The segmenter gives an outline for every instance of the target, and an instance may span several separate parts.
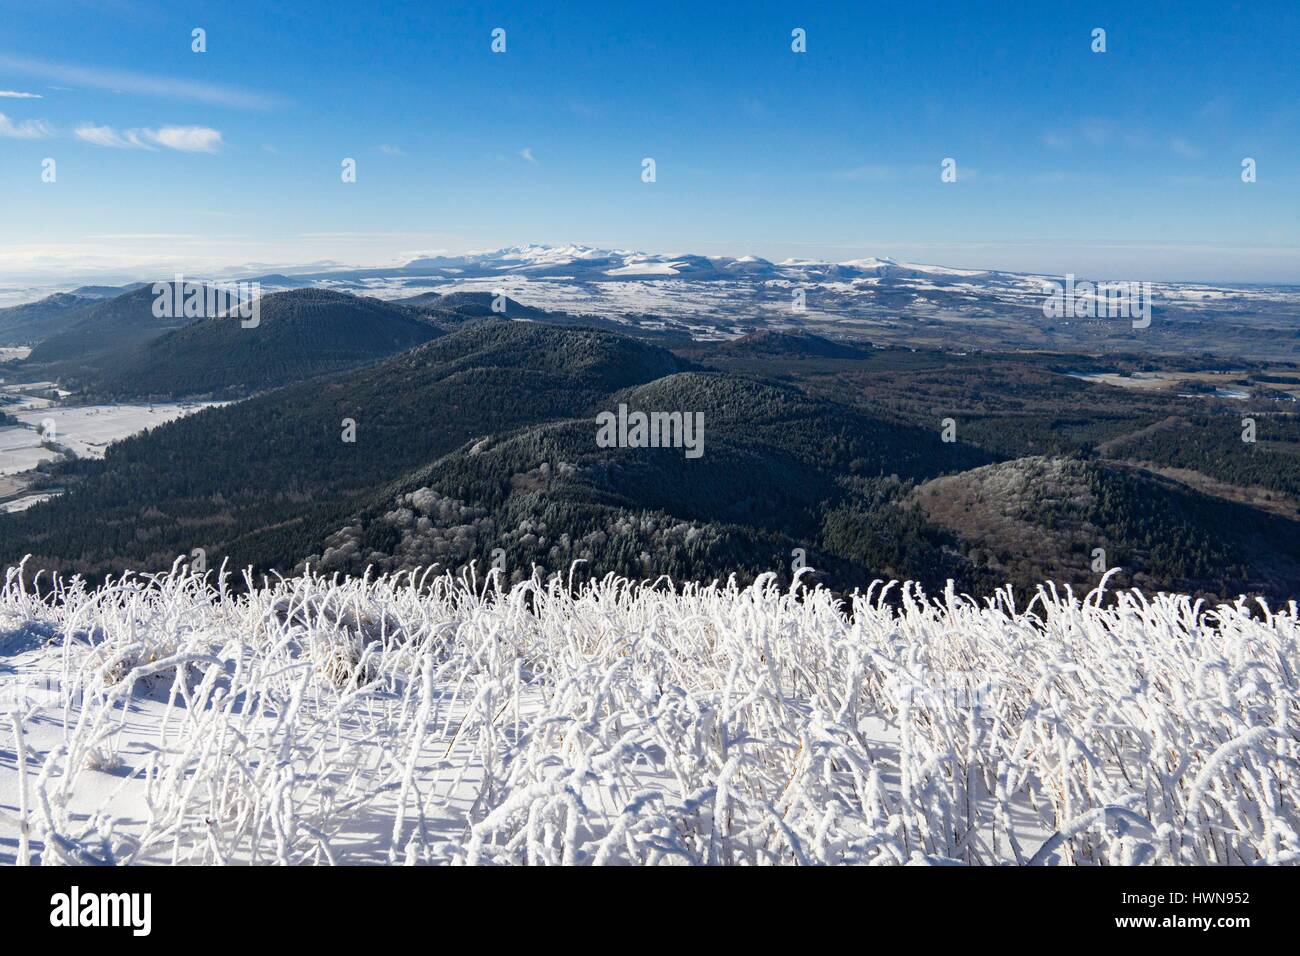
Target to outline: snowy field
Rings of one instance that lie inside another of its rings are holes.
[[[0,475],[13,475],[32,469],[42,462],[58,458],[58,454],[41,446],[42,437],[48,434],[56,444],[72,451],[77,457],[102,458],[110,443],[218,403],[162,403],[150,405],[117,405],[57,406],[46,400],[24,396],[24,404],[5,406],[5,410],[27,426],[0,427]]]
[[[129,579],[92,592],[77,584],[41,601],[9,577],[0,605],[0,860],[49,863],[906,864],[1280,864],[1300,862],[1300,722],[1296,609],[1197,605],[1184,598],[1125,595],[1112,607],[1047,590],[1021,609],[1006,595],[983,607],[954,596],[927,602],[911,587],[895,611],[875,587],[844,614],[823,591],[799,599],[763,581],[751,588],[690,588],[679,596],[610,579],[578,590],[527,582],[502,595],[452,580],[280,581],[236,598],[177,572],[151,581]]]
[[[69,448],[79,457],[102,458],[109,444],[136,433],[165,423],[216,403],[160,403],[149,405],[113,405],[61,406],[10,412],[17,418],[37,428],[47,428],[46,422],[53,422],[55,442]]]
[[[58,454],[41,446],[41,436],[38,431],[20,426],[0,426],[0,476],[16,474],[33,469],[43,461],[59,458]]]
[[[39,493],[15,498],[5,501],[0,501],[0,512],[7,513],[17,513],[35,505],[52,499],[55,495],[51,493]]]

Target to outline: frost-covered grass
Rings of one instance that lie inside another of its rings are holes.
[[[11,577],[0,599],[0,708],[9,710],[0,749],[0,858],[59,863],[252,863],[817,864],[822,863],[1275,864],[1300,862],[1296,613],[1124,593],[1113,606],[1044,590],[1024,609],[1005,594],[982,606],[952,595],[928,601],[914,588],[876,587],[844,609],[822,591],[795,596],[764,580],[752,587],[689,587],[677,594],[610,579],[575,589],[532,581],[501,595],[473,581],[398,579],[335,581],[303,576],[232,596],[180,571],[149,581],[130,578],[95,591],[69,584],[40,600]]]

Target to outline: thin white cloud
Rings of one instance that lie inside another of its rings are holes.
[[[200,102],[214,105],[250,109],[268,109],[284,104],[281,98],[235,87],[123,70],[92,67],[0,54],[0,68],[8,72],[34,76],[75,86],[165,98]]]
[[[39,139],[53,136],[53,130],[48,124],[41,120],[27,120],[16,123],[0,112],[0,137],[19,139]]]
[[[151,150],[158,146],[185,152],[214,152],[224,145],[220,131],[199,126],[168,126],[157,129],[140,128],[119,131],[111,127],[84,123],[75,130],[75,135],[84,142],[106,148]]]
[[[534,164],[537,162],[533,155],[531,147],[526,147],[520,150],[519,155],[528,162]]]
[[[128,149],[150,149],[153,148],[138,135],[138,131],[130,130],[121,133],[108,126],[98,126],[91,124],[85,124],[75,129],[75,136],[85,142],[102,147]]]
[[[35,99],[43,98],[42,95],[28,92],[5,90],[0,90],[0,98]]]
[[[156,131],[146,130],[142,131],[164,147],[187,152],[214,152],[224,145],[220,131],[206,127],[198,126],[167,126]]]
[[[374,232],[366,231],[327,231],[323,232],[312,232],[298,233],[297,238],[314,239],[334,239],[338,238],[357,239],[406,238],[426,235],[421,232],[383,231]]]
[[[216,236],[188,233],[111,233],[85,236],[86,240],[170,240],[174,241],[195,240],[205,240],[221,238],[242,238],[242,236]]]
[[[404,156],[407,154],[401,148],[390,144],[381,144],[379,149],[383,154],[391,156]]]
[[[1177,155],[1183,158],[1190,159],[1199,159],[1201,156],[1201,151],[1191,143],[1180,137],[1174,137],[1170,142],[1170,149]]]

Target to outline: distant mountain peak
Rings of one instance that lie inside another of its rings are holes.
[[[507,274],[544,272],[569,268],[595,271],[599,276],[615,279],[638,278],[702,278],[732,276],[775,278],[799,277],[803,273],[869,277],[916,276],[930,275],[949,278],[972,277],[999,274],[984,270],[970,270],[907,262],[888,256],[875,256],[835,261],[819,259],[785,259],[777,263],[752,253],[740,256],[654,253],[636,250],[601,248],[577,243],[556,245],[541,243],[525,243],[495,249],[474,251],[459,255],[436,255],[409,260],[401,269],[415,271],[442,270],[457,272],[469,269]]]

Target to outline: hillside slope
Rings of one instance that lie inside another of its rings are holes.
[[[33,349],[23,368],[38,369],[40,375],[75,386],[92,377],[114,360],[110,356],[130,356],[137,348],[169,331],[193,323],[194,319],[181,316],[160,318],[154,315],[155,296],[150,285],[96,303],[76,312],[76,322],[62,332],[44,339]]]
[[[109,399],[239,393],[261,390],[369,363],[422,344],[444,334],[442,330],[399,307],[373,299],[324,290],[305,289],[267,295],[261,299],[258,325],[245,328],[238,318],[205,318],[149,341],[128,354],[117,356],[87,382],[87,389]]]
[[[794,389],[719,374],[690,371],[669,375],[609,395],[583,418],[533,425],[506,436],[480,438],[385,490],[322,543],[323,547],[300,565],[360,574],[369,564],[378,570],[403,570],[426,566],[452,570],[472,560],[502,567],[513,581],[528,578],[534,565],[557,572],[582,559],[584,575],[619,574],[705,580],[735,572],[751,578],[770,570],[788,576],[793,549],[799,548],[839,586],[870,582],[871,555],[852,562],[823,543],[822,514],[844,500],[857,500],[860,484],[919,480],[988,462],[990,457],[967,445],[943,443],[935,432],[893,422],[807,396]],[[690,411],[703,427],[694,458],[685,447],[599,447],[594,413],[621,407],[637,413]]]
[[[916,490],[914,499],[929,519],[957,534],[972,562],[1000,579],[1025,583],[1048,571],[1051,577],[1087,591],[1101,578],[1092,565],[1119,569],[1115,585],[1228,596],[1249,591],[1291,595],[1300,590],[1300,524],[1244,505],[1210,497],[1144,471],[1104,463],[1032,456],[928,481]]]
[[[85,309],[94,304],[95,300],[69,293],[58,293],[34,302],[0,309],[0,346],[31,346],[69,329],[79,321]]]
[[[68,488],[64,496],[0,520],[0,561],[12,564],[31,551],[38,566],[100,575],[128,568],[159,570],[200,547],[208,563],[285,572],[310,566],[343,573],[495,565],[515,580],[584,562],[581,573],[701,580],[775,573],[786,582],[800,566],[818,569],[818,581],[846,593],[885,577],[985,596],[1010,583],[1023,590],[1049,579],[1089,590],[1107,569],[1120,568],[1119,583],[1230,599],[1243,592],[1284,599],[1300,591],[1300,528],[1285,516],[1203,494],[1141,470],[1090,459],[1091,445],[1138,433],[1176,407],[1167,400],[1117,408],[1101,387],[1009,360],[874,350],[858,358],[819,354],[720,361],[720,348],[689,352],[718,371],[625,335],[549,322],[407,314],[408,307],[306,291],[271,297],[262,330],[203,323],[157,341],[158,349],[189,342],[188,357],[209,362],[219,334],[237,351],[264,330],[281,351],[301,353],[293,375],[337,359],[334,340],[310,341],[315,305],[300,319],[292,305],[324,301],[346,348],[358,346],[353,308],[365,308],[392,327],[438,338],[365,367],[324,375],[174,423],[111,447],[104,461],[49,466],[45,487]],[[1278,451],[1250,456],[1258,466],[1280,458],[1290,420],[1273,414],[1260,431]],[[669,430],[665,447],[634,439],[628,416],[654,417]],[[950,409],[960,409],[959,442],[943,442],[938,426]],[[254,351],[232,365],[277,374]],[[624,417],[622,440],[613,440],[600,419]],[[1024,457],[1045,446],[1057,457]],[[147,381],[148,367],[123,373]]]
[[[10,564],[32,551],[44,565],[96,574],[126,567],[164,568],[194,548],[262,568],[289,568],[339,525],[337,512],[354,500],[477,437],[580,413],[611,391],[683,368],[670,353],[626,338],[592,330],[567,330],[527,323],[480,321],[369,368],[286,387],[227,407],[209,409],[113,445],[102,461],[78,461],[61,467],[55,477],[69,486],[67,494],[19,514],[0,516],[0,562]]]
[[[870,355],[871,344],[860,340],[852,343],[835,341],[808,332],[794,331],[759,330],[725,342],[715,347],[721,352],[741,357],[753,357],[795,359],[802,358],[822,358],[855,359]]]

